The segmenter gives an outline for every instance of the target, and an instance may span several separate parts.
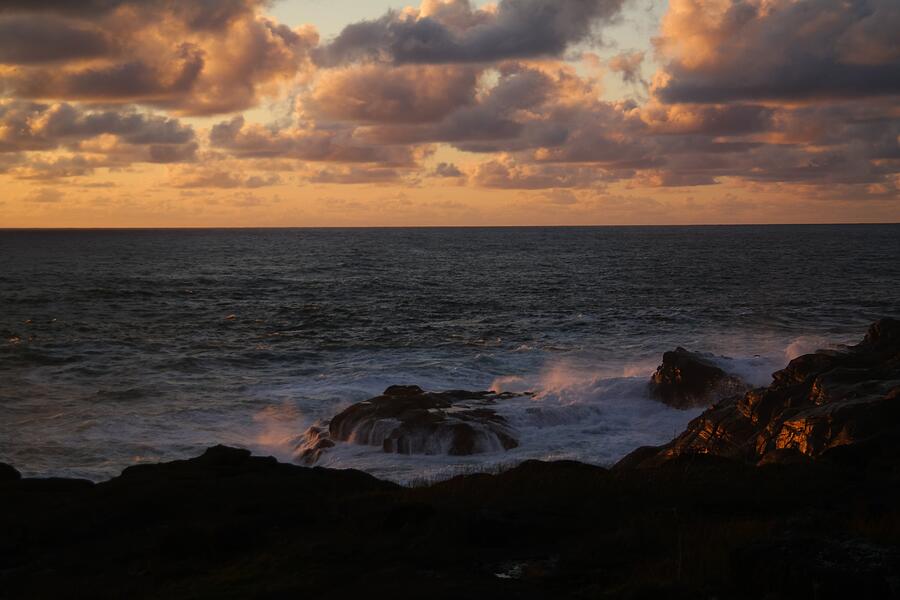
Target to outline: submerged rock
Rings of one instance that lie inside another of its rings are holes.
[[[624,459],[621,464],[635,466],[653,466],[678,455],[699,453],[720,455],[752,463],[795,462],[801,456],[816,458],[824,456],[849,458],[849,453],[836,451],[849,446],[859,446],[862,452],[880,452],[887,448],[900,448],[900,320],[884,319],[872,325],[862,343],[841,351],[821,351],[796,358],[784,369],[775,373],[770,387],[752,390],[743,395],[724,399],[692,421],[685,432],[655,452],[644,449]]]
[[[681,409],[709,405],[725,397],[745,392],[749,386],[738,377],[727,373],[713,361],[715,357],[711,354],[692,352],[678,346],[676,350],[665,353],[661,364],[651,378],[651,393],[666,404]]]
[[[326,432],[322,426],[308,429],[298,450],[298,459],[309,464],[316,462],[324,450],[334,445],[335,441],[380,447],[387,453],[463,456],[489,452],[509,450],[518,447],[516,433],[504,417],[498,414],[493,407],[497,402],[515,395],[467,391],[427,392],[416,386],[391,386],[380,396],[352,405],[331,419]]]

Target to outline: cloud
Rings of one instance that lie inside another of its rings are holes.
[[[308,179],[311,183],[328,184],[364,184],[395,183],[403,178],[404,172],[395,168],[377,167],[341,166],[320,169],[311,174]]]
[[[605,180],[603,171],[595,168],[552,165],[519,164],[508,158],[503,159],[488,161],[479,165],[472,176],[473,182],[477,185],[488,188],[535,190],[553,188],[596,188]]]
[[[550,73],[516,63],[511,63],[504,66],[493,86],[484,90],[475,102],[461,106],[435,122],[418,125],[382,125],[366,128],[363,133],[375,141],[386,143],[417,143],[448,142],[463,150],[473,152],[494,152],[548,145],[555,145],[564,141],[569,131],[565,123],[553,119],[547,112],[561,101],[566,102],[574,96],[590,94],[590,90],[566,68]]]
[[[28,194],[24,197],[25,201],[30,203],[47,204],[54,204],[63,201],[66,196],[64,192],[54,188],[43,187]]]
[[[43,155],[30,157],[27,163],[12,171],[20,177],[33,178],[73,176],[89,174],[99,166],[124,166],[137,162],[159,163],[188,162],[193,161],[198,147],[193,129],[170,117],[142,113],[132,110],[88,110],[65,103],[46,104],[14,100],[0,101],[0,155],[37,152]],[[50,155],[53,150],[64,150],[68,155]]]
[[[714,136],[729,136],[751,134],[771,130],[774,126],[775,108],[750,104],[726,105],[666,105],[658,103],[651,103],[642,108],[641,117],[650,127],[652,132],[663,134],[700,134]]]
[[[656,45],[666,67],[654,77],[654,95],[666,102],[713,103],[768,100],[808,101],[839,98],[853,98],[900,94],[900,47],[897,43],[897,32],[900,28],[900,5],[894,0],[672,0]]]
[[[88,140],[105,135],[111,135],[124,144],[154,147],[173,147],[173,153],[183,156],[192,154],[185,147],[195,147],[193,129],[172,118],[129,111],[85,111],[65,103],[51,105],[15,101],[0,104],[0,151],[47,150],[63,146],[74,147]]]
[[[455,164],[451,163],[442,162],[437,164],[431,173],[431,177],[448,178],[457,178],[464,177],[464,174]]]
[[[0,64],[25,65],[85,59],[103,56],[111,51],[111,41],[105,32],[88,24],[75,22],[52,16],[36,19],[29,15],[0,16]]]
[[[450,66],[425,66],[411,65],[396,67],[372,64],[335,70],[324,73],[317,83],[310,102],[311,110],[326,118],[371,123],[418,123],[438,121],[460,107],[474,102],[479,71],[470,67]]]
[[[607,64],[610,70],[620,75],[625,83],[647,85],[643,78],[641,71],[645,57],[645,53],[641,51],[631,51],[633,52],[620,53],[609,60]]]
[[[8,96],[38,100],[60,100],[102,104],[142,104],[191,115],[227,113],[255,106],[262,97],[276,95],[284,86],[307,77],[311,67],[309,54],[319,38],[311,26],[292,29],[259,14],[265,3],[252,0],[194,0],[185,3],[172,0],[124,1],[64,3],[60,2],[8,3],[0,14],[0,62],[16,68],[0,70],[0,91]],[[73,10],[74,5],[83,6],[84,10]]]
[[[564,189],[555,189],[544,192],[542,196],[545,201],[551,204],[559,206],[570,206],[578,203],[578,198],[572,191]]]
[[[5,174],[15,167],[23,163],[26,159],[26,155],[23,153],[15,153],[8,152],[4,153],[0,153],[0,174]]]
[[[648,86],[643,77],[650,55],[641,51],[620,52],[596,43],[599,30],[618,19],[625,0],[504,0],[479,7],[468,0],[432,0],[351,25],[323,44],[312,26],[290,28],[263,14],[270,3],[260,0],[37,0],[0,2],[0,172],[6,177],[43,181],[88,176],[99,169],[122,170],[146,163],[167,164],[171,188],[239,192],[287,183],[458,186],[533,191],[545,206],[583,204],[597,189],[713,186],[766,192],[890,200],[900,182],[900,52],[895,33],[900,27],[900,5],[894,0],[670,0],[651,58],[658,69]],[[614,100],[602,85],[604,70],[641,89],[639,98]],[[181,116],[221,115],[199,137]],[[581,52],[588,43],[597,46],[594,54]]]
[[[317,127],[313,125],[306,127],[300,125],[281,129],[269,128],[256,124],[247,123],[241,115],[228,121],[217,124],[211,129],[210,142],[214,147],[226,151],[237,158],[288,158],[316,162],[375,163],[391,166],[411,166],[414,162],[414,150],[410,147],[367,143],[357,138],[354,127]]]
[[[270,4],[269,0],[82,0],[75,2],[68,0],[5,0],[0,6],[0,15],[6,14],[27,13],[43,16],[58,14],[88,19],[108,16],[113,13],[136,13],[147,19],[162,18],[170,14],[193,30],[221,30],[240,17],[245,17]]]
[[[205,188],[233,189],[237,188],[256,189],[278,185],[282,183],[281,177],[276,173],[260,174],[249,174],[227,170],[223,167],[192,166],[187,168],[181,168],[173,171],[169,184],[173,187],[182,189]]]
[[[587,40],[598,25],[609,21],[619,13],[624,0],[502,0],[492,9],[474,9],[468,0],[450,0],[443,2],[424,2],[420,10],[390,11],[380,19],[355,23],[346,27],[333,41],[315,52],[319,65],[330,66],[363,60],[375,60],[399,64],[483,63],[508,59],[559,56],[572,45]]]

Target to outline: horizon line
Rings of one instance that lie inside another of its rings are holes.
[[[341,225],[319,226],[122,226],[100,227],[0,227],[0,232],[25,231],[125,231],[232,230],[341,230],[353,229],[366,230],[376,229],[393,230],[416,229],[577,229],[604,228],[675,228],[698,227],[748,227],[825,226],[873,226],[900,225],[900,221],[864,222],[828,222],[814,223],[806,222],[794,223],[790,222],[770,223],[694,223],[672,224],[607,224],[585,225],[398,225]]]

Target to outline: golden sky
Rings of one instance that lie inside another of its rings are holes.
[[[893,0],[505,0],[493,3],[458,0],[424,0],[414,7],[376,1],[260,0],[9,0],[0,7],[0,227],[382,226],[877,222],[900,221],[900,4]]]

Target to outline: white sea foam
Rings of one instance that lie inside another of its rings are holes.
[[[377,445],[342,443],[324,453],[318,464],[325,467],[362,469],[381,477],[401,482],[440,479],[475,470],[489,470],[531,459],[553,460],[570,459],[605,465],[611,464],[638,446],[663,443],[680,431],[700,410],[681,411],[670,408],[649,398],[647,391],[647,371],[638,376],[609,376],[579,369],[563,362],[556,362],[533,376],[497,377],[492,387],[496,391],[534,391],[532,396],[519,396],[499,402],[495,408],[510,424],[517,434],[520,444],[515,450],[503,451],[498,447],[494,451],[466,457],[451,457],[444,453],[409,455],[387,454]],[[285,414],[269,411],[257,421],[267,424],[258,440],[267,441],[265,447],[283,457],[290,454],[293,439],[282,427],[294,419],[300,432],[307,422],[291,410]]]
[[[665,443],[682,431],[703,409],[675,410],[649,397],[648,380],[658,362],[658,358],[611,364],[592,369],[584,367],[584,362],[551,361],[533,374],[520,374],[495,377],[489,389],[496,392],[531,393],[502,401],[496,407],[497,412],[506,418],[517,434],[520,446],[510,451],[499,450],[467,457],[453,457],[442,454],[418,455],[385,454],[378,446],[341,443],[325,453],[318,464],[325,467],[362,469],[384,478],[402,482],[443,479],[461,473],[507,467],[528,459],[555,460],[568,459],[609,466],[637,447]],[[715,361],[727,371],[740,376],[754,386],[769,385],[772,374],[797,355],[814,350],[823,344],[821,338],[805,337],[770,346],[766,355],[717,356]],[[457,387],[445,381],[417,381],[423,388],[436,390]],[[280,456],[290,455],[291,449],[284,445]]]

